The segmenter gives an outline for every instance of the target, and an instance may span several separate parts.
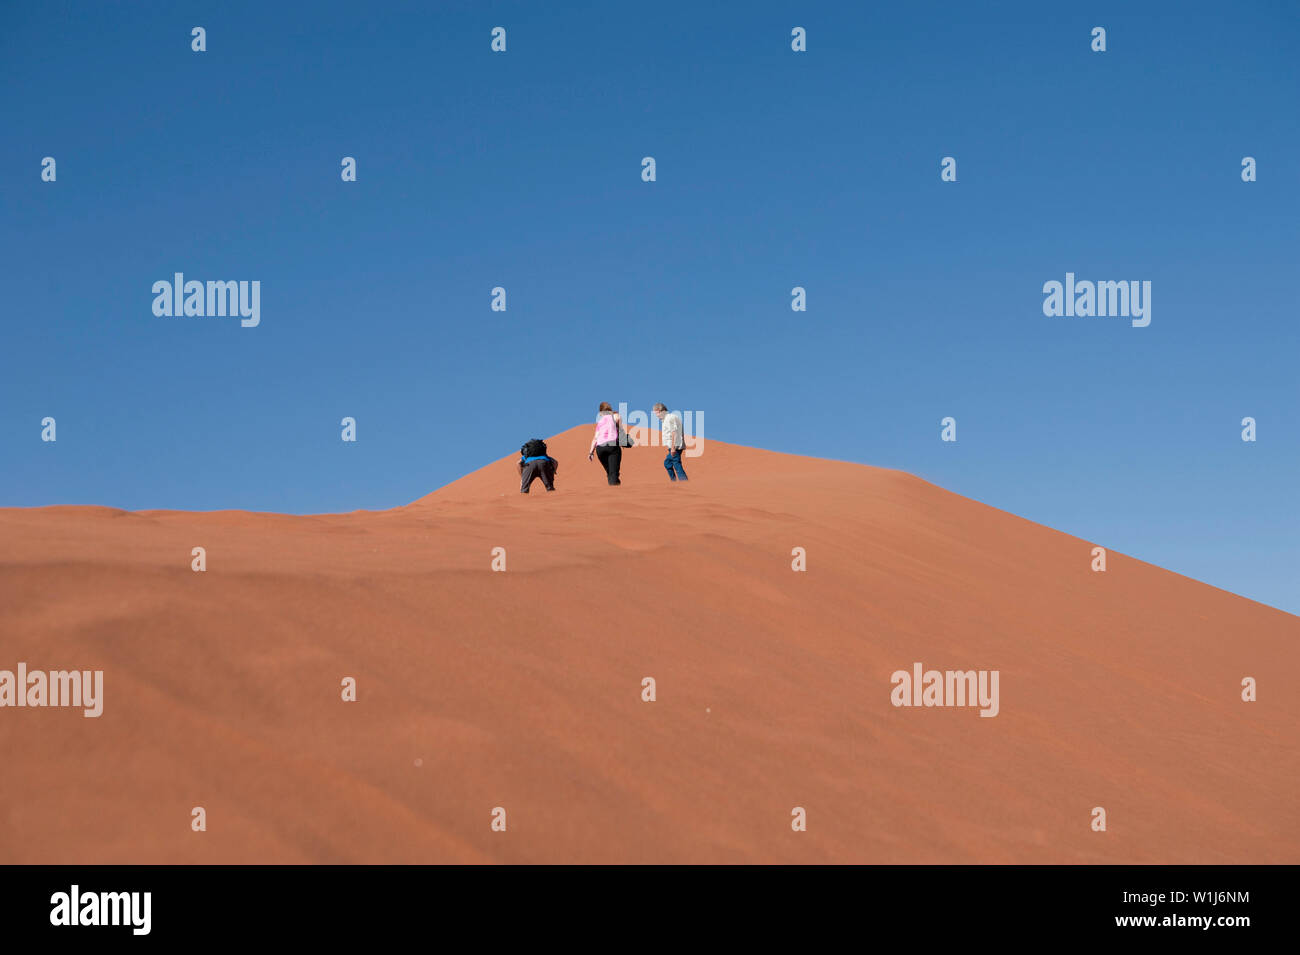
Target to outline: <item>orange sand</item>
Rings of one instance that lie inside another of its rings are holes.
[[[104,716],[89,720],[73,709],[0,708],[0,863],[324,862],[949,862],[1300,863],[1298,618],[1110,551],[1106,574],[1090,571],[1092,544],[952,494],[904,473],[708,442],[703,456],[686,460],[692,483],[669,485],[654,446],[624,453],[624,486],[611,489],[585,453],[592,428],[582,425],[548,442],[561,463],[556,494],[518,495],[513,454],[401,509],[303,517],[237,512],[131,512],[89,506],[0,510],[0,669],[104,669]],[[892,707],[890,673],[918,661],[931,669],[1000,669],[1000,715],[981,719],[975,709]],[[1242,677],[1259,680],[1259,702],[1240,701]],[[357,678],[359,702],[340,701],[343,677]],[[1092,807],[1107,809],[1108,832],[1090,831]],[[192,547],[207,548],[207,572],[190,571]],[[190,831],[193,806],[206,807],[208,831]],[[807,549],[808,572],[791,572],[793,547]],[[489,570],[495,546],[507,548],[507,572]],[[807,809],[807,832],[790,830],[794,806]],[[507,809],[507,832],[490,831],[495,806]],[[657,680],[657,702],[641,702],[641,680]]]

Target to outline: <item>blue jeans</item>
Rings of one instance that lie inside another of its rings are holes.
[[[670,480],[675,481],[679,479],[683,481],[688,480],[682,464],[682,455],[683,449],[679,448],[670,451],[663,462],[666,469]]]

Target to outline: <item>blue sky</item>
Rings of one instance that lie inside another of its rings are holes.
[[[1292,3],[893,4],[462,3],[288,4],[7,4],[0,29],[0,259],[5,290],[0,323],[0,505],[91,503],[129,508],[248,509],[302,513],[399,506],[540,436],[590,419],[599,400],[703,411],[707,438],[905,469],[957,492],[1293,612],[1300,610],[1300,424],[1297,419],[1300,24]],[[151,284],[180,270],[189,278],[261,281],[261,325],[247,330],[230,318],[155,318]],[[1043,284],[1070,271],[1082,279],[1152,281],[1152,322],[1043,316]],[[940,442],[940,418],[957,418],[958,442]],[[940,182],[941,157],[957,158],[957,183]],[[791,27],[807,28],[808,52],[790,51]],[[357,158],[358,182],[340,181],[341,157]],[[507,28],[507,53],[489,51],[492,27]],[[1257,158],[1258,182],[1241,182],[1241,157]],[[344,415],[357,418],[357,444],[339,440]],[[489,310],[492,287],[507,288],[508,311]],[[191,27],[207,29],[207,52],[190,51]],[[39,440],[44,416],[57,418],[57,443]],[[790,311],[793,286],[807,288],[808,311]],[[1107,28],[1107,52],[1091,52],[1092,27]],[[42,157],[57,159],[57,182],[40,181]],[[1246,415],[1259,422],[1255,444],[1239,439]],[[657,182],[640,180],[645,155],[657,159]]]

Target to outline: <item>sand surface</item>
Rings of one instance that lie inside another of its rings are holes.
[[[611,488],[586,456],[587,424],[549,440],[560,465],[557,493],[518,495],[513,454],[403,508],[307,517],[237,512],[129,512],[97,507],[0,509],[0,669],[103,669],[104,715],[92,720],[69,708],[0,708],[0,863],[476,862],[1299,863],[1300,619],[1111,551],[1105,574],[1090,570],[1094,545],[958,496],[904,473],[710,442],[686,464],[692,483],[670,486],[655,446],[625,452],[623,487]],[[918,662],[931,669],[998,669],[1001,711],[990,719],[967,707],[893,707],[890,674]],[[1258,702],[1241,701],[1241,680],[1258,679]],[[343,678],[356,678],[358,702],[341,701]],[[207,832],[190,830],[194,806],[207,810]],[[807,572],[792,572],[792,548],[806,548]],[[791,831],[793,807],[806,809],[807,832]],[[191,571],[193,547],[206,548],[207,571]],[[492,548],[506,548],[506,572],[492,572]],[[507,831],[491,831],[493,807],[506,809]],[[1091,811],[1106,809],[1107,832],[1091,831]],[[642,701],[642,678],[655,679],[657,700]]]

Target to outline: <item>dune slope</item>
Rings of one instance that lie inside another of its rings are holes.
[[[0,510],[0,669],[103,669],[104,715],[58,708],[0,708],[0,861],[29,863],[218,862],[1300,862],[1298,618],[1115,553],[1102,574],[1091,571],[1093,545],[892,471],[708,442],[686,485],[669,485],[654,446],[626,452],[623,487],[609,488],[585,455],[589,425],[549,440],[560,465],[557,493],[519,495],[512,456],[392,511],[302,517],[236,512],[130,512],[87,507]],[[927,668],[999,671],[999,714],[985,719],[970,707],[893,707],[891,673]],[[1242,678],[1259,680],[1259,702],[1241,701]],[[340,699],[343,678],[356,678],[357,702]],[[806,809],[807,832],[791,831],[793,808]],[[1106,809],[1106,832],[1091,831],[1093,807]],[[207,831],[191,831],[192,808],[206,810]],[[206,572],[191,570],[192,548],[206,549]],[[792,571],[792,549],[805,548],[807,572]],[[491,831],[493,808],[505,809],[506,832]],[[505,548],[506,571],[491,570],[496,547]],[[644,678],[655,680],[656,700],[642,701]]]

